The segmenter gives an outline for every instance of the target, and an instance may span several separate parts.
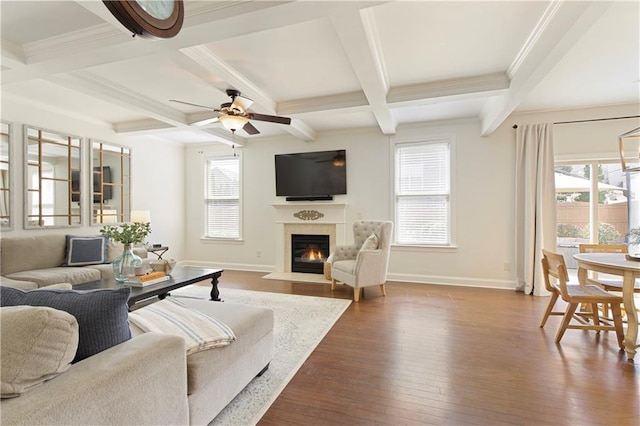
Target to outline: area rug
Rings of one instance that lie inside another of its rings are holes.
[[[252,381],[209,425],[223,425],[236,426],[255,425],[327,333],[351,303],[351,300],[337,299],[220,288],[220,297],[227,303],[247,304],[257,306],[268,307],[274,311],[274,357],[266,373]],[[210,287],[193,285],[170,292],[175,297],[189,297],[209,299]]]

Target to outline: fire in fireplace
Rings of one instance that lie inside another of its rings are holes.
[[[325,261],[329,255],[329,235],[321,235],[291,234],[291,272],[315,273],[322,274]]]

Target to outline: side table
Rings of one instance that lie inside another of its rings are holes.
[[[147,252],[153,253],[157,256],[158,260],[162,260],[162,257],[167,250],[168,252],[169,247],[167,246],[162,246],[160,247],[152,247],[147,249]]]

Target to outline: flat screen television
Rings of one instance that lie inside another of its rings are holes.
[[[346,150],[327,151],[311,152],[275,155],[276,195],[290,197],[287,199],[332,199],[332,195],[347,194],[346,167]]]
[[[94,174],[93,179],[93,183],[94,203],[100,203],[100,169],[99,167],[94,167],[93,170]],[[72,171],[72,202],[79,202],[80,178],[78,171]],[[112,182],[111,171],[110,166],[103,166],[102,170],[103,182],[110,183]],[[103,200],[106,201],[112,199],[112,187],[107,185],[104,186]]]

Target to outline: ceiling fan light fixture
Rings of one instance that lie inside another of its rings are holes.
[[[219,120],[228,131],[234,132],[239,129],[241,129],[248,123],[248,118],[244,116],[236,115],[223,115],[219,117]]]

